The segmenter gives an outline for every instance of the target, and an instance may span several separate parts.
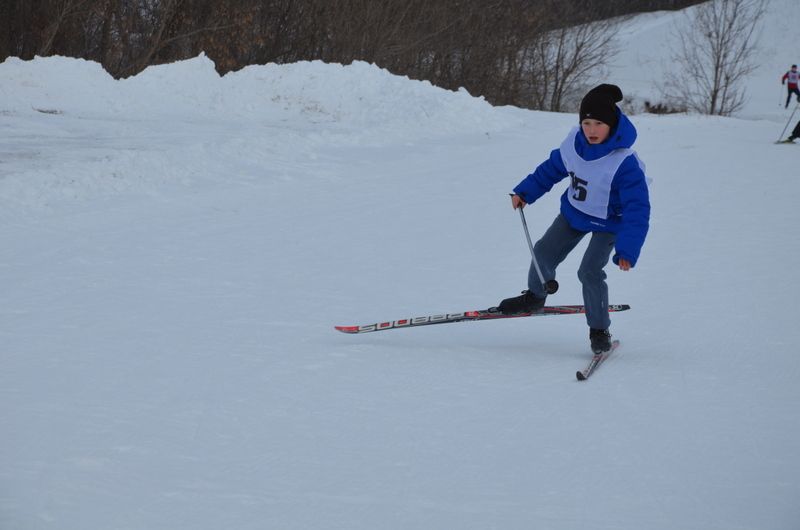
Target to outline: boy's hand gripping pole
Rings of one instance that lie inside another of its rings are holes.
[[[545,293],[550,294],[557,292],[559,286],[556,280],[551,280],[545,281],[534,252],[534,248],[532,244],[524,212],[522,207],[518,207],[526,238],[532,258],[532,262]]]

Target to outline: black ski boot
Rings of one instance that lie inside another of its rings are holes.
[[[601,354],[611,350],[611,333],[606,329],[597,329],[591,328],[589,336],[590,336],[591,348],[594,354]]]
[[[506,315],[531,313],[539,311],[545,304],[546,298],[538,298],[528,290],[524,290],[520,296],[509,298],[502,300],[498,307],[499,311]]]

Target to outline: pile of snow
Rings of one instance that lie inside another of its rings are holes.
[[[160,195],[163,187],[213,186],[232,180],[284,179],[298,168],[293,156],[305,152],[303,168],[318,175],[330,172],[317,161],[322,152],[350,146],[379,146],[420,141],[476,129],[489,134],[526,119],[516,108],[498,109],[464,91],[453,92],[391,74],[375,66],[359,62],[346,66],[317,62],[254,66],[220,77],[203,54],[195,59],[152,67],[129,79],[115,80],[96,63],[63,57],[38,58],[27,62],[11,57],[0,65],[0,126],[14,117],[25,123],[30,133],[7,132],[6,150],[0,150],[0,178],[0,190],[10,203],[0,216],[17,216],[19,208],[26,210],[126,193]],[[76,134],[91,147],[73,150]],[[231,157],[242,167],[231,172]]]
[[[197,58],[172,64],[148,67],[140,74],[124,80],[113,80],[98,63],[59,57],[40,58],[30,63],[11,58],[0,65],[0,112],[26,114],[34,111],[88,117],[136,117],[143,120],[180,118],[190,115],[197,121],[223,118],[285,126],[288,121],[298,121],[308,126],[320,124],[344,124],[351,138],[353,130],[364,129],[368,131],[359,141],[386,135],[397,142],[395,131],[413,132],[426,137],[476,127],[491,130],[506,124],[503,112],[493,108],[481,98],[471,97],[466,91],[452,92],[435,87],[426,81],[413,82],[367,63],[359,62],[346,66],[315,61],[283,65],[250,66],[222,77],[217,74],[212,61],[202,54]]]

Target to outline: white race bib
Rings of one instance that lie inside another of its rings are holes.
[[[591,216],[603,219],[608,218],[608,208],[612,181],[619,167],[628,156],[636,154],[634,150],[627,148],[615,149],[604,157],[590,161],[586,161],[578,155],[574,147],[576,135],[580,132],[580,127],[574,127],[560,146],[560,154],[571,179],[570,188],[568,192],[568,199],[571,205],[580,211]]]

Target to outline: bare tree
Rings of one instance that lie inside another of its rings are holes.
[[[622,18],[601,20],[572,27],[566,27],[539,34],[532,45],[525,52],[527,60],[533,107],[541,110],[564,111],[576,100],[577,95],[584,92],[590,79],[597,80],[598,75],[613,57],[617,50],[614,38]]]
[[[92,0],[54,0],[49,2],[45,2],[47,10],[49,14],[49,23],[44,31],[43,40],[38,49],[37,54],[42,56],[46,56],[50,54],[56,38],[62,30],[63,26],[67,25],[69,19],[78,15],[84,10],[92,5]]]
[[[673,48],[672,61],[680,70],[667,73],[663,91],[666,99],[697,112],[706,114],[728,116],[741,109],[746,99],[745,87],[742,81],[758,67],[754,57],[757,44],[759,22],[765,11],[765,0],[712,0],[686,12],[690,23],[676,26],[672,36],[680,42]]]

